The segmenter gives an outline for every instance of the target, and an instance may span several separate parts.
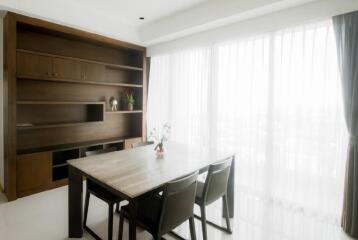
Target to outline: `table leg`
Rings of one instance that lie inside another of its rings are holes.
[[[234,217],[234,201],[235,183],[235,156],[232,157],[232,162],[230,172],[228,184],[227,195],[228,208],[229,212],[229,217],[232,218]],[[224,202],[223,204],[222,203],[223,207],[222,213],[223,211],[223,217],[226,217],[226,212],[224,208],[225,206]]]
[[[81,238],[83,234],[82,220],[83,210],[82,206],[82,202],[83,194],[82,196],[83,186],[83,181],[82,174],[75,168],[69,165],[69,175],[68,198],[68,232],[69,238]]]
[[[136,226],[137,208],[137,200],[134,199],[129,202],[129,212],[130,210],[129,217],[129,240],[136,240]]]

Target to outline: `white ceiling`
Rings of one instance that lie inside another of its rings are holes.
[[[184,10],[197,4],[204,2],[209,0],[77,0],[77,2],[81,2],[82,4],[90,6],[92,8],[118,19],[124,23],[128,24],[132,26],[138,26],[152,22],[161,18],[166,17],[176,12]],[[139,20],[139,17],[144,17],[144,20]]]
[[[0,10],[8,10],[36,17],[88,31],[131,42],[146,46],[160,43],[203,31],[240,21],[304,4],[315,0],[50,0],[0,0]],[[138,17],[144,17],[146,20],[139,20]]]

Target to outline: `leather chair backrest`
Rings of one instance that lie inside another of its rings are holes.
[[[215,201],[223,196],[227,191],[228,181],[230,173],[230,169],[232,160],[232,157],[221,162],[214,164],[210,165],[207,177],[204,185],[203,194],[203,199],[205,203],[205,204],[209,204]]]
[[[198,172],[193,173],[179,179],[170,182],[166,184],[163,193],[163,203],[159,223],[159,230],[161,234],[165,234],[169,232],[193,216],[193,208],[194,208]]]

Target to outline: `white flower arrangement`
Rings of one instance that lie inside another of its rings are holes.
[[[162,154],[164,151],[164,142],[167,142],[169,138],[171,128],[169,124],[167,124],[167,123],[163,125],[161,130],[156,129],[158,128],[153,128],[149,135],[149,139],[154,140],[157,144],[154,150],[156,150],[158,154]]]

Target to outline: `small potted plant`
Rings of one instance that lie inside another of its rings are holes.
[[[134,98],[134,94],[133,91],[127,88],[124,91],[124,96],[127,104],[127,108],[129,111],[133,111],[134,102],[135,102]]]

